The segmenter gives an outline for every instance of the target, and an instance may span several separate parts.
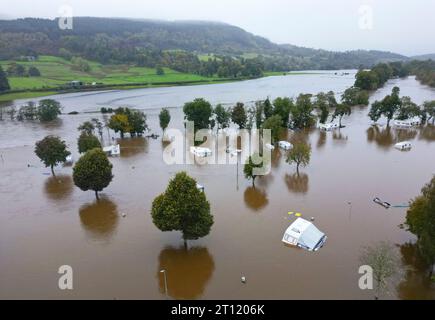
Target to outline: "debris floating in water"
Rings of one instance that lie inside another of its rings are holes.
[[[241,282],[244,283],[246,283],[246,277],[244,276],[241,277]]]
[[[387,209],[391,207],[391,204],[385,201],[383,201],[377,197],[376,196],[373,200],[373,202],[374,202],[382,206]]]
[[[121,215],[122,217],[126,217],[126,213],[122,213]]]

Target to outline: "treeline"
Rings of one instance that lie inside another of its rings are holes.
[[[155,67],[159,65],[180,71],[207,75],[214,67],[213,74],[218,74],[217,68],[205,61],[201,62],[196,56],[201,53],[211,54],[228,57],[229,59],[218,59],[212,64],[221,63],[221,74],[234,74],[228,62],[230,58],[238,57],[238,62],[245,66],[241,72],[248,76],[259,76],[259,67],[264,71],[282,71],[316,69],[350,69],[362,67],[369,68],[381,60],[393,61],[407,58],[394,53],[377,51],[363,51],[333,52],[287,45],[277,45],[263,38],[251,34],[237,27],[221,23],[195,22],[172,22],[84,17],[74,17],[74,30],[60,30],[57,20],[39,19],[28,18],[24,19],[0,21],[0,59],[15,59],[20,56],[51,55],[69,57],[78,56],[105,64],[112,63],[130,63],[144,66]],[[253,54],[254,60],[248,59],[249,63],[242,58],[246,53]]]
[[[381,63],[376,65],[369,70],[360,70],[357,72],[354,86],[367,91],[375,90],[383,86],[389,79],[405,77],[411,75],[415,75],[417,80],[424,84],[435,88],[435,61],[431,60],[422,61],[416,60],[408,62],[399,62]]]

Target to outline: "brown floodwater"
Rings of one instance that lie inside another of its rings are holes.
[[[57,177],[50,177],[50,170],[42,165],[33,153],[35,141],[49,134],[57,134],[64,139],[77,160],[77,125],[101,114],[62,115],[55,123],[44,125],[37,122],[12,122],[5,117],[0,123],[0,298],[49,299],[165,299],[162,269],[166,270],[169,297],[180,299],[373,299],[374,293],[358,289],[358,269],[362,247],[386,240],[394,244],[401,261],[402,276],[392,281],[390,291],[384,297],[399,299],[435,299],[435,289],[427,277],[427,270],[416,250],[414,236],[398,226],[405,221],[406,207],[385,209],[371,201],[376,196],[395,205],[403,205],[419,194],[422,187],[435,173],[435,128],[431,126],[406,130],[371,125],[367,116],[368,108],[354,108],[351,116],[343,119],[346,128],[332,132],[320,132],[316,129],[286,135],[290,140],[305,139],[313,146],[310,165],[300,168],[300,176],[285,160],[285,152],[275,149],[272,154],[272,169],[269,175],[257,178],[255,188],[245,179],[241,165],[166,165],[161,158],[165,144],[159,139],[137,138],[120,140],[121,156],[112,159],[114,180],[101,194],[101,200],[97,203],[93,192],[83,192],[73,185],[71,167],[56,167]],[[179,232],[161,232],[153,225],[150,210],[153,199],[164,191],[170,178],[179,170],[185,170],[204,186],[215,222],[209,235],[196,241],[190,241],[186,250]],[[183,88],[145,89],[122,92],[57,96],[66,107],[65,111],[98,109],[102,104],[117,106],[118,101],[145,110],[152,131],[161,134],[157,118],[160,108],[154,105],[166,97],[176,97],[184,90],[193,90],[180,96],[201,95],[201,86]],[[328,235],[325,247],[314,253],[288,247],[281,242],[282,234],[295,217],[287,215],[289,211],[300,212],[306,220],[314,216],[316,226]],[[258,95],[275,97],[285,89],[273,91],[265,78],[255,82],[216,85],[217,94],[223,91],[227,103],[232,102],[228,90],[232,90],[234,103],[241,91],[242,101],[254,101]],[[317,89],[327,83],[327,89],[338,91],[351,84],[353,80],[315,75],[299,75],[294,88],[289,85],[290,95]],[[435,98],[435,90],[422,86],[413,78],[391,81],[372,96],[371,100],[383,98],[396,84],[417,103]],[[74,290],[58,290],[58,270],[61,265],[70,265],[74,272]],[[182,110],[168,103],[172,116],[171,127],[182,128]],[[394,143],[409,139],[414,146],[408,153],[394,150]],[[212,97],[213,86],[203,86],[206,97]],[[114,135],[104,130],[103,138],[109,142]],[[248,280],[244,285],[240,280],[243,275]],[[280,80],[270,78],[274,85]],[[258,85],[258,90],[248,89]]]

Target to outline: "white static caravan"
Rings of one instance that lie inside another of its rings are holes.
[[[284,234],[282,241],[286,244],[296,246],[309,251],[316,251],[320,249],[324,244],[327,238],[327,236],[322,232],[315,227],[314,224],[302,218],[298,218],[288,227]]]
[[[112,145],[104,147],[103,146],[103,151],[107,154],[111,156],[121,155],[120,154],[120,145],[118,144],[116,145]]]
[[[291,143],[287,141],[279,141],[279,143],[278,144],[280,148],[285,150],[289,150],[293,147]]]
[[[416,117],[413,118],[405,120],[395,120],[394,122],[394,126],[399,127],[406,128],[413,127],[421,125],[421,121],[420,118]]]
[[[201,147],[197,147],[191,146],[190,148],[190,152],[196,156],[201,157],[205,157],[210,156],[212,155],[212,151],[208,148]]]
[[[339,128],[339,124],[335,123],[327,123],[325,124],[319,123],[319,126],[318,126],[320,130],[327,131],[331,131],[335,129],[337,129]]]
[[[403,150],[410,150],[412,148],[412,144],[411,143],[407,141],[402,141],[404,142],[400,142],[396,144],[395,143],[395,148],[402,151]]]

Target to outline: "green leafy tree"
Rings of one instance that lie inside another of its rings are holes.
[[[343,116],[349,116],[351,113],[351,108],[349,105],[343,104],[338,104],[335,109],[334,113],[333,114],[333,121],[337,116],[339,119],[339,126],[341,129],[342,125],[342,120]]]
[[[95,130],[95,126],[93,122],[89,121],[86,121],[83,123],[77,128],[79,132],[85,133],[89,135],[93,134],[94,130]]]
[[[402,101],[399,96],[400,89],[397,87],[393,87],[391,95],[387,95],[382,101],[375,101],[372,105],[371,109],[369,113],[369,117],[374,121],[377,121],[383,114],[387,119],[387,126],[388,128],[391,120],[394,116],[401,106]]]
[[[329,111],[330,113],[329,107],[328,98],[326,94],[322,92],[320,92],[315,96],[314,107],[319,110],[319,122],[323,124],[326,122],[329,116]]]
[[[295,163],[296,165],[296,169],[298,177],[299,175],[299,166],[303,166],[304,167],[309,164],[311,155],[311,146],[308,144],[304,142],[296,142],[290,150],[287,157],[286,161],[289,165]]]
[[[126,112],[130,129],[129,132],[132,137],[137,135],[140,136],[145,132],[148,128],[146,120],[147,120],[146,116],[142,111],[129,109],[127,107]]]
[[[38,117],[40,121],[44,122],[51,121],[57,119],[58,115],[61,114],[61,109],[62,109],[61,105],[58,101],[51,99],[44,99],[39,102],[38,109]]]
[[[110,119],[108,123],[108,127],[113,130],[117,133],[119,132],[122,139],[124,137],[125,132],[130,132],[131,128],[130,124],[128,120],[128,116],[124,114],[115,114],[110,117]]]
[[[31,77],[40,77],[41,75],[41,74],[38,68],[37,68],[33,66],[32,66],[30,67],[29,67],[28,71],[28,75]]]
[[[100,148],[101,150],[101,144],[97,137],[91,133],[91,134],[85,133],[87,132],[82,132],[78,139],[78,149],[79,153],[84,153],[88,151],[96,148]]]
[[[427,121],[428,121],[432,120],[432,124],[434,124],[435,122],[435,100],[431,101],[428,101],[424,102],[423,108],[423,112],[425,112]]]
[[[186,120],[194,122],[194,128],[195,132],[200,129],[208,129],[210,126],[210,122],[213,110],[211,104],[207,101],[202,98],[198,98],[193,101],[186,103],[183,108]]]
[[[362,105],[367,106],[369,103],[369,96],[368,92],[357,87],[352,87],[345,90],[341,97],[341,102],[350,106]]]
[[[65,162],[70,153],[67,149],[65,141],[60,140],[60,138],[56,136],[48,136],[43,139],[37,142],[35,146],[35,153],[44,164],[46,167],[50,167],[52,173],[54,177],[54,168],[57,164]]]
[[[166,108],[162,108],[161,112],[159,114],[159,120],[160,126],[163,132],[165,131],[169,124],[171,119],[171,116],[169,110]]]
[[[161,67],[163,66],[157,66],[156,70],[156,74],[160,76],[165,74],[165,72],[163,68]]]
[[[244,104],[239,102],[233,108],[231,114],[231,118],[232,122],[238,125],[239,129],[242,129],[246,127],[247,120],[247,114],[245,109]]]
[[[312,94],[300,94],[296,100],[294,107],[290,110],[291,118],[291,124],[293,128],[300,129],[310,127],[315,123],[315,119],[312,113],[314,106],[311,100]]]
[[[229,123],[231,118],[231,113],[227,110],[220,104],[219,104],[215,107],[214,112],[214,113],[216,117],[216,122],[218,126],[218,130],[220,128],[225,128],[229,127]]]
[[[273,114],[273,106],[268,97],[264,102],[263,104],[264,116],[266,119],[272,116]]]
[[[96,198],[99,201],[99,197],[98,193],[108,186],[113,179],[112,166],[106,154],[101,149],[97,148],[88,151],[78,160],[73,168],[73,176],[74,184],[83,191],[94,190]]]
[[[294,107],[293,102],[290,98],[285,98],[277,97],[273,102],[274,109],[273,110],[273,114],[275,115],[279,115],[281,119],[283,128],[288,128],[289,122],[289,120],[290,110]]]
[[[151,214],[154,224],[162,231],[181,231],[186,248],[187,246],[187,240],[195,240],[208,235],[213,224],[213,217],[210,212],[210,205],[206,198],[205,194],[198,189],[196,181],[192,178],[188,176],[186,172],[180,172],[170,181],[166,191],[155,198],[152,204]]]
[[[10,86],[5,72],[4,71],[0,65],[0,92],[4,92],[10,90]]]
[[[419,196],[412,201],[406,215],[406,224],[410,232],[411,232],[417,236],[417,244],[420,254],[426,262],[429,267],[429,278],[433,275],[435,260],[435,176],[433,176],[432,180],[423,187],[420,197]]]
[[[413,102],[412,101],[410,97],[401,97],[401,101],[400,106],[398,109],[396,119],[400,120],[404,120],[418,116],[422,117],[424,113],[421,111],[419,106]]]
[[[282,118],[278,115],[273,115],[265,120],[262,125],[262,129],[270,129],[271,131],[272,143],[276,143],[279,139],[283,131],[282,122]]]
[[[245,178],[249,180],[252,180],[252,185],[255,189],[255,180],[259,175],[255,173],[259,171],[254,169],[260,169],[264,167],[265,163],[264,161],[265,161],[263,157],[262,157],[257,153],[252,154],[254,155],[249,156],[245,164],[244,163],[244,168],[243,170]]]
[[[355,87],[359,88],[363,90],[376,90],[380,85],[380,81],[378,76],[376,72],[363,70],[360,70],[356,75]]]

